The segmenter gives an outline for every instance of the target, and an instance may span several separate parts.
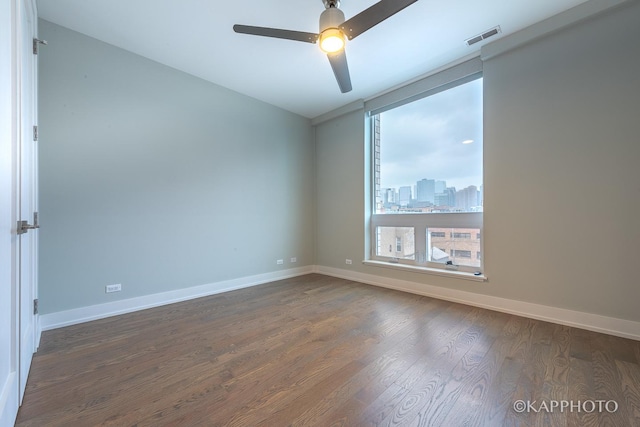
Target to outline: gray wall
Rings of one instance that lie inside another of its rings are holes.
[[[364,200],[363,182],[365,174],[365,152],[367,145],[365,141],[363,112],[359,111],[350,113],[316,127],[317,197],[317,245],[316,264],[323,266],[343,266],[347,258],[359,263],[365,255],[363,244],[365,236],[364,218]]]
[[[40,56],[40,209],[41,217],[39,294],[42,314],[307,265],[314,264],[314,145],[312,127],[307,119],[212,84],[45,21],[40,21],[40,35],[50,43]],[[124,291],[106,295],[104,286],[121,282]],[[286,259],[283,266],[275,265],[278,258]],[[293,265],[288,260],[295,256],[299,261]]]
[[[485,108],[484,257],[489,282],[479,283],[363,265],[359,261],[363,250],[365,184],[363,148],[364,122],[362,114],[354,113],[319,125],[316,131],[318,223],[317,264],[388,277],[625,319],[640,321],[640,288],[635,263],[640,252],[640,142],[640,57],[637,53],[640,36],[640,3],[631,4],[594,19],[573,26],[486,61],[484,65]],[[345,266],[344,258],[354,258],[353,266]]]

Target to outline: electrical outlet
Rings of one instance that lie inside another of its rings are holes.
[[[295,257],[291,257],[290,261],[291,263],[295,263],[297,262],[297,258]]]
[[[346,259],[345,262],[347,265],[352,265],[352,260],[350,259]]]
[[[108,293],[117,292],[121,291],[121,284],[111,284],[113,285],[109,285],[105,286],[105,292]]]
[[[277,265],[281,265],[284,264],[284,260],[283,259],[279,259],[276,261]]]

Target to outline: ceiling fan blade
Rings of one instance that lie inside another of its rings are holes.
[[[346,55],[344,48],[343,50],[333,53],[326,54],[330,63],[341,92],[344,93],[351,91],[352,87],[349,72]]]
[[[319,36],[319,34],[313,33],[296,31],[254,26],[240,25],[237,24],[232,27],[236,33],[278,38],[311,43],[316,43]]]
[[[419,0],[382,0],[366,9],[343,23],[340,28],[348,38],[350,40],[356,37],[379,23]]]

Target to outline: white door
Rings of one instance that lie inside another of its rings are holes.
[[[34,310],[34,301],[37,297],[37,257],[38,233],[34,223],[37,219],[37,143],[34,139],[34,127],[37,122],[37,57],[34,53],[33,41],[37,34],[37,17],[34,3],[30,0],[20,0],[19,12],[18,67],[19,137],[18,162],[18,218],[27,222],[28,226],[21,232],[18,226],[18,256],[17,262],[19,298],[19,368],[20,402],[22,401],[33,354],[37,348],[38,330],[38,319]]]

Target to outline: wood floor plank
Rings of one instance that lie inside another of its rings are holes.
[[[624,393],[621,386],[622,380],[618,371],[615,366],[616,361],[611,350],[611,342],[608,336],[601,334],[597,334],[594,338],[592,345],[593,350],[592,354],[594,378],[594,385],[593,400],[616,401],[620,406],[624,401]],[[605,411],[600,412],[598,418],[600,425],[627,426],[629,422],[627,414],[627,408],[622,411],[611,412]]]
[[[545,381],[558,386],[567,386],[570,360],[571,328],[563,325],[556,325],[553,335],[550,354],[550,360],[545,377]]]
[[[35,354],[23,404],[16,419],[16,426],[281,426],[488,425],[640,425],[640,342],[624,339],[320,275],[313,274],[44,332],[39,351]],[[514,400],[549,401],[556,399],[614,399],[620,407],[616,413],[516,413],[512,408]]]
[[[547,322],[537,322],[531,338],[531,345],[527,354],[524,358],[522,371],[516,385],[516,389],[513,396],[513,401],[536,402],[541,400],[542,391],[551,347],[551,339],[555,325]],[[514,410],[509,410],[505,418],[505,425],[524,426],[533,426],[535,423],[536,414],[532,412],[517,412]]]
[[[591,361],[584,360],[581,358],[571,358],[568,380],[568,400],[577,404],[577,402],[584,402],[594,400],[594,396],[593,391],[595,388],[593,376],[593,367]],[[566,418],[568,427],[598,427],[600,424],[598,413],[583,411],[576,409],[569,408]]]
[[[624,398],[624,405],[629,418],[629,425],[636,426],[640,426],[640,365],[623,361],[616,360],[616,364],[621,381],[622,391]]]
[[[562,325],[554,325],[546,366],[543,382],[539,399],[536,404],[540,411],[535,414],[534,426],[561,426],[565,424],[566,414],[556,409],[550,409],[554,402],[559,402],[564,400],[568,400],[568,381],[570,361],[570,349],[572,328]],[[541,408],[542,404],[547,405]],[[546,410],[547,406],[550,410]]]
[[[536,403],[537,411],[534,424],[537,427],[561,427],[566,425],[566,420],[567,414],[556,409],[551,409],[551,406],[556,402],[560,402],[564,400],[568,400],[568,385],[559,384],[547,379],[543,385],[540,400],[535,402]],[[543,403],[546,407],[542,407]]]

